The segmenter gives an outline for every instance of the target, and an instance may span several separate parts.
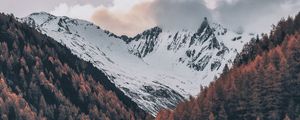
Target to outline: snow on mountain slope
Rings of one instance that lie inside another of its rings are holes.
[[[245,44],[255,36],[244,33],[245,34],[230,31],[220,25],[221,24],[211,23],[210,24],[206,17],[196,32],[185,30],[178,31],[176,32],[164,31],[156,27],[152,29],[148,30],[143,33],[138,35],[130,40],[128,40],[129,50],[135,55],[142,58],[146,63],[152,65],[152,66],[170,73],[176,74],[186,79],[187,81],[190,80],[198,86],[191,86],[190,85],[191,89],[185,89],[188,93],[195,94],[200,91],[194,91],[198,88],[199,90],[199,85],[208,85],[214,78],[219,76],[222,72],[226,64],[231,67],[233,61],[236,56],[236,54],[240,52]]]
[[[109,78],[142,108],[154,115],[162,108],[173,108],[179,102],[189,97],[189,95],[196,95],[200,90],[200,85],[206,85],[221,73],[226,63],[230,66],[237,53],[241,51],[243,45],[250,40],[250,36],[246,34],[238,34],[230,31],[217,24],[210,23],[205,19],[198,31],[194,32],[183,30],[176,32],[165,31],[158,27],[150,29],[132,38],[122,36],[122,37],[117,36],[112,33],[103,30],[99,27],[89,22],[81,20],[55,16],[43,12],[39,13],[34,13],[25,18],[19,20],[25,22],[45,34],[46,34],[71,49],[73,53],[83,59],[92,63],[98,68],[106,73]]]

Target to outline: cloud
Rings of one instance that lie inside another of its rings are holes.
[[[147,2],[143,2],[145,3],[140,3],[135,5],[131,8],[128,10],[118,10],[104,7],[97,10],[93,15],[91,19],[94,22],[98,25],[105,29],[107,29],[117,34],[122,35],[128,35],[133,36],[143,31],[156,25],[155,21],[153,18],[151,6],[152,5]]]
[[[94,12],[97,8],[92,5],[88,4],[84,5],[81,5],[77,4],[79,5],[70,6],[65,3],[61,3],[61,4],[58,5],[60,6],[55,7],[53,11],[49,12],[52,14],[58,16],[66,16],[74,18],[82,19],[86,20],[90,20],[91,17]]]
[[[157,26],[163,27],[163,29],[172,30],[187,29],[196,30],[202,22],[204,17],[212,18],[210,12],[203,3],[198,0],[138,0],[141,1],[137,3],[125,10],[121,9],[113,9],[116,8],[122,8],[120,7],[104,7],[98,10],[94,13],[92,17],[92,21],[102,27],[118,34],[126,34],[132,36],[142,32],[146,29]],[[115,6],[119,5],[117,1],[121,0],[114,1]]]
[[[200,25],[205,17],[207,17],[211,20],[211,13],[208,9],[204,4],[204,2],[197,0],[157,0],[153,2],[152,7],[154,13],[154,17],[158,25],[161,26],[166,29],[175,30],[185,29],[196,30]]]
[[[185,29],[196,30],[203,20],[203,17],[208,17],[211,21],[220,23],[230,29],[235,30],[243,28],[247,32],[253,32],[258,33],[265,32],[269,32],[272,24],[275,24],[283,17],[293,16],[300,11],[300,0],[114,0],[110,6],[104,6],[99,9],[99,7],[93,12],[91,21],[97,24],[103,28],[107,29],[120,35],[125,34],[132,36],[154,26],[158,26],[168,30],[176,30]]]
[[[244,0],[228,1],[222,0],[224,1],[219,1],[218,6],[214,11],[217,16],[216,18],[223,24],[232,29],[238,28],[240,26],[244,27],[248,32],[254,32],[258,33],[263,32],[269,32],[270,29],[272,24],[276,24],[282,17],[287,17],[290,15],[292,16],[298,12],[299,12],[300,8],[300,1],[298,0]]]
[[[112,0],[1,0],[0,9],[1,12],[12,13],[16,16],[19,17],[24,17],[34,12],[38,12],[42,11],[49,12],[53,10],[54,8],[54,7],[58,6],[62,3],[66,3],[69,6],[80,5],[84,5],[89,4],[95,6],[103,5],[106,6],[111,6],[112,4]]]
[[[271,29],[271,25],[277,23],[282,17],[286,17],[289,15],[293,16],[300,11],[300,0],[42,0],[3,0],[0,5],[0,11],[8,13],[13,13],[18,17],[24,17],[33,12],[45,11],[60,16],[70,16],[68,17],[83,19],[91,21],[103,28],[119,34],[134,35],[154,26],[159,26],[169,30],[189,29],[196,30],[203,20],[203,17],[207,17],[214,22],[218,22],[230,29],[234,29],[242,27],[244,28],[246,32],[254,32],[258,33],[263,32],[267,32]],[[30,2],[30,7],[22,7]]]
[[[204,0],[204,2],[207,8],[212,9],[213,9],[217,8],[217,4],[219,0]]]

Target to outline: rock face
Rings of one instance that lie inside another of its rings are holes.
[[[197,31],[180,30],[175,32],[166,31],[158,27],[155,27],[133,37],[124,36],[118,36],[86,21],[64,17],[59,17],[51,15],[47,13],[35,13],[19,20],[28,24],[66,46],[76,55],[86,61],[92,62],[94,66],[103,71],[115,85],[122,89],[124,93],[128,96],[142,108],[154,115],[162,108],[173,108],[178,102],[183,101],[191,95],[196,95],[200,90],[200,85],[206,85],[221,74],[226,64],[230,67],[237,53],[241,51],[243,45],[249,41],[252,36],[245,34],[240,34],[230,31],[218,24],[211,23],[205,18]]]
[[[158,39],[157,39],[159,35],[162,31],[162,29],[158,27],[155,27],[151,29],[145,31],[141,34],[136,35],[134,38],[131,38],[130,42],[127,43],[131,44],[131,48],[129,49],[132,54],[136,55],[141,58],[146,56],[148,54],[152,52],[158,44]]]
[[[174,64],[180,63],[195,71],[222,71],[226,64],[231,64],[233,59],[238,52],[242,49],[243,45],[251,39],[251,35],[243,34],[239,33],[235,33],[226,29],[219,24],[214,23],[210,24],[206,17],[204,20],[196,32],[192,32],[187,30],[183,30],[175,32],[168,32],[156,27],[148,30],[143,33],[136,36],[130,40],[126,39],[127,43],[129,46],[131,53],[143,59],[148,63],[150,63],[158,59],[152,56],[161,56],[162,58],[158,60],[160,61],[165,58],[163,52],[167,52],[175,59],[166,59],[170,62],[178,61]]]

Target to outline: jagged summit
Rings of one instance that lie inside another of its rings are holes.
[[[83,20],[73,19],[66,17],[49,16],[34,14],[19,20],[31,25],[43,33],[53,38],[57,41],[66,46],[76,55],[86,61],[90,62],[99,69],[103,71],[110,79],[114,83],[128,96],[142,108],[154,115],[162,108],[172,108],[177,104],[192,95],[197,95],[200,89],[199,85],[208,85],[213,79],[221,74],[223,69],[226,64],[230,67],[237,53],[241,51],[243,45],[248,42],[252,36],[245,34],[237,34],[225,28],[218,24],[210,23],[206,18],[200,25],[198,31],[180,30],[175,32],[165,31],[158,27],[151,28],[133,37],[123,36],[118,36],[111,32],[103,30],[98,26]]]
[[[205,28],[210,29],[210,28],[207,17],[204,17],[204,19],[197,31],[196,33],[199,34],[203,32]]]
[[[40,15],[48,16],[55,17],[55,16],[49,13],[42,11],[40,12],[31,13],[29,16],[42,16]]]
[[[158,27],[154,27],[154,28],[149,29],[140,34],[139,34],[129,40],[128,44],[134,43],[135,42],[139,44],[135,45],[132,45],[132,48],[130,52],[139,57],[144,57],[148,54],[152,52],[153,52],[154,49],[158,42],[157,39],[160,34],[161,32],[162,34],[162,29]]]
[[[135,40],[128,42],[128,45],[130,45],[130,52],[137,56],[142,58],[150,63],[154,61],[151,56],[160,56],[158,54],[164,53],[164,51],[169,51],[170,57],[177,56],[174,58],[178,63],[184,64],[188,67],[197,71],[218,71],[225,66],[220,62],[224,61],[231,62],[235,55],[242,47],[245,42],[242,40],[250,39],[251,36],[244,34],[240,35],[230,31],[223,27],[219,24],[215,23],[210,24],[206,16],[195,33],[187,30],[183,30],[175,32],[168,32],[163,30],[159,28],[154,28],[147,30],[141,34],[138,35]],[[142,38],[141,35],[146,36],[153,36],[148,38],[146,37]],[[233,45],[237,45],[239,44],[242,46],[231,46]],[[224,55],[229,54],[229,57]],[[165,57],[164,55],[159,57]],[[161,60],[156,62],[162,62]],[[153,30],[154,32],[149,32]],[[160,31],[156,33],[155,31]],[[169,60],[165,62],[170,62]]]

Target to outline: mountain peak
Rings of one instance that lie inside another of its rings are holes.
[[[199,28],[197,31],[197,33],[201,34],[205,29],[205,28],[209,28],[210,29],[209,23],[207,17],[204,17],[204,19]]]
[[[207,21],[207,17],[204,17],[204,20]]]
[[[159,27],[154,27],[152,28],[147,30],[142,33],[137,35],[129,40],[128,44],[131,44],[133,47],[131,51],[133,54],[141,58],[146,56],[147,54],[152,53],[158,42],[157,38],[159,37],[160,33],[162,33],[162,29]]]
[[[48,16],[55,17],[55,16],[49,13],[42,11],[40,12],[36,12],[29,15],[30,16]]]
[[[149,35],[152,36],[156,37],[155,36],[157,37],[162,31],[162,29],[161,28],[156,26],[157,27],[154,27],[145,31],[141,34],[137,35],[136,37],[140,35],[148,37]]]

